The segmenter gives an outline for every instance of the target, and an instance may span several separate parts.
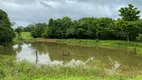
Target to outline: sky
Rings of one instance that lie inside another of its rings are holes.
[[[58,18],[62,18],[63,16],[67,16],[75,20],[79,19],[83,17],[110,17],[114,19],[116,19],[120,16],[118,16],[119,12],[118,11],[120,8],[121,7],[127,6],[129,4],[134,4],[141,12],[142,10],[142,4],[141,6],[142,0],[0,0],[0,9],[4,10],[8,15],[11,21],[16,23],[16,26],[26,26],[33,23],[48,23],[48,20],[51,18],[57,19]],[[142,16],[142,12],[140,15]]]

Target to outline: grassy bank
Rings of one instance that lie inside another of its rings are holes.
[[[15,32],[16,36],[13,40],[13,44],[22,44],[22,40],[23,41],[29,42],[36,39],[33,39],[33,38],[29,32],[22,32],[21,31],[20,36],[18,39],[18,34],[16,33]]]
[[[18,62],[15,61],[15,57],[9,56],[4,56],[0,55],[0,80],[141,80],[142,78],[142,76],[138,75],[140,76],[121,76],[116,74],[110,75],[104,72],[106,71],[103,70],[98,68],[90,67],[92,68],[88,67],[85,68],[81,66],[75,67],[77,68],[72,67],[58,66],[39,65],[38,66],[34,63],[30,63],[26,61]]]
[[[38,38],[34,38],[32,37],[30,32],[21,32],[20,34],[20,38],[18,40],[18,36],[16,32],[15,35],[16,33],[16,36],[13,40],[13,44],[21,44],[23,42],[21,41],[28,42],[56,42],[56,39],[52,39],[48,40],[50,39]]]

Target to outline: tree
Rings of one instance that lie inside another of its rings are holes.
[[[66,37],[69,38],[77,38],[76,33],[77,32],[76,29],[78,25],[78,23],[75,19],[75,21],[72,21],[72,25],[70,25],[70,26],[66,31]]]
[[[32,35],[32,37],[37,38],[41,38],[43,33],[45,30],[47,26],[47,24],[45,23],[38,23],[36,24],[35,24],[33,29],[31,33]]]
[[[48,26],[47,28],[42,35],[43,37],[54,38],[67,38],[66,32],[67,34],[67,29],[69,29],[72,24],[72,22],[70,18],[68,17],[64,17],[61,19],[53,20],[52,17],[49,21]]]
[[[123,20],[128,21],[134,21],[138,20],[140,16],[139,17],[140,11],[135,7],[133,6],[135,5],[129,4],[128,3],[128,7],[123,7],[118,11],[120,12],[119,16],[121,16]]]
[[[78,24],[76,30],[77,39],[78,38],[86,39],[93,38],[95,35],[95,31],[93,31],[92,27],[94,26],[93,22],[93,18],[87,17],[85,18],[80,18],[82,19],[78,20]]]
[[[3,45],[7,43],[12,42],[13,39],[15,35],[13,29],[11,28],[11,24],[9,19],[7,13],[2,10],[0,10],[0,45]]]
[[[44,38],[54,38],[54,32],[55,34],[54,27],[52,27],[56,25],[54,24],[55,22],[53,18],[49,19],[49,20],[48,24],[46,28],[42,34],[41,36]]]
[[[111,39],[115,39],[116,37],[115,33],[115,29],[114,20],[111,18],[106,17],[104,18],[98,18],[96,22],[96,35],[98,39],[101,39],[106,40],[107,38],[107,40]]]
[[[15,33],[16,31],[18,35],[18,39],[20,39],[20,36],[22,35],[20,35],[22,31],[23,31],[22,26],[20,26],[16,28],[15,31]]]
[[[137,38],[137,41],[140,41],[141,43],[142,39],[142,34],[139,34]]]
[[[85,39],[93,39],[110,40],[123,40],[127,39],[128,43],[130,39],[131,40],[135,40],[139,33],[142,34],[142,20],[139,19],[140,16],[139,15],[140,11],[135,7],[131,4],[129,4],[128,7],[123,7],[119,10],[120,14],[118,15],[122,17],[116,20],[112,20],[114,19],[106,17],[96,18],[90,17],[80,18],[82,19],[72,21],[72,19],[68,17],[58,18],[60,19],[55,19],[51,18],[48,23],[48,27],[44,30],[37,31],[39,30],[38,28],[34,28],[34,29],[32,32],[33,36],[37,37],[41,37],[36,35],[40,34],[41,35],[42,32],[42,37],[47,38],[68,38]]]
[[[129,44],[129,40],[133,37],[130,38],[131,35],[138,35],[138,33],[136,33],[138,30],[138,26],[136,26],[136,21],[138,21],[140,16],[139,17],[140,11],[138,9],[131,4],[128,4],[128,7],[123,7],[118,11],[120,12],[119,17],[120,15],[122,19],[118,19],[116,23],[117,23],[118,30],[120,30],[121,36],[125,37],[126,39],[127,37],[127,41]]]
[[[49,34],[49,30],[52,30],[48,28],[50,27],[47,27],[44,32],[43,32],[41,36],[44,38],[48,38],[50,33]]]
[[[23,27],[23,32],[32,32],[33,28],[34,30],[35,25],[33,24],[28,25],[27,27]]]
[[[117,28],[118,26],[117,30],[119,30],[119,35],[125,39],[127,39],[128,43],[130,39],[131,40],[132,40],[136,38],[138,34],[138,28],[135,22],[133,21],[126,21],[119,19],[116,21]],[[133,36],[136,35],[135,37],[132,37],[133,34]],[[130,38],[130,36],[131,36],[131,37]]]

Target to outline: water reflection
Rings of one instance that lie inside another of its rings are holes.
[[[26,60],[34,63],[37,62],[39,62],[36,64],[40,64],[53,65],[59,65],[72,66],[76,66],[85,65],[90,62],[90,61],[94,59],[94,57],[89,58],[88,60],[84,62],[79,60],[72,59],[72,60],[66,63],[64,63],[64,60],[59,60],[61,61],[57,60],[51,60],[48,52],[46,52],[46,54],[43,52],[40,53],[35,51],[36,50],[32,48],[31,45],[24,44],[21,46],[22,48],[21,52],[16,55],[18,56],[16,56],[18,61],[21,61]],[[12,47],[15,47],[16,50],[18,47],[18,45],[16,45]],[[38,60],[37,58],[38,56]]]
[[[109,49],[98,47],[90,47],[72,46],[62,44],[52,43],[33,43],[29,44],[17,45],[13,46],[13,47],[17,54],[16,57],[18,61],[27,60],[33,63],[43,64],[52,65],[72,65],[79,65],[77,64],[84,65],[90,63],[90,61],[94,61],[97,60],[101,62],[101,64],[106,64],[102,66],[99,66],[106,69],[106,71],[108,71],[113,72],[120,68],[123,68],[123,70],[129,70],[134,68],[140,70],[142,70],[142,62],[141,64],[142,59],[141,57],[134,54],[133,54],[130,50],[128,54],[126,50],[125,52],[125,49]],[[65,54],[69,52],[71,54],[68,56],[63,56],[63,49]],[[36,51],[37,51],[38,56],[38,60],[36,56]],[[92,62],[91,65],[95,65],[97,64]]]
[[[2,55],[6,55],[15,56],[16,55],[16,51],[13,46],[9,45],[10,46],[4,47],[0,46],[0,54]]]
[[[18,45],[14,45],[13,47],[16,52],[20,53],[22,49],[22,45],[18,44],[20,45],[16,44]]]
[[[106,72],[110,74],[112,74],[116,73],[117,69],[119,69],[120,65],[119,62],[115,61],[112,65],[113,65],[112,68],[108,69],[105,69]]]

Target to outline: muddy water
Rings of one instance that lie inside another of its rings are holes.
[[[3,54],[11,55],[11,53],[16,56],[17,61],[26,60],[33,63],[41,64],[58,65],[81,65],[79,64],[86,65],[90,65],[94,67],[99,67],[107,69],[112,69],[114,70],[119,69],[124,70],[128,70],[128,71],[133,69],[136,70],[142,70],[142,57],[137,55],[132,52],[127,50],[128,49],[117,48],[119,49],[110,49],[98,47],[88,47],[74,46],[62,44],[52,43],[35,43],[25,44],[25,43],[21,45],[15,45],[0,53]]]

